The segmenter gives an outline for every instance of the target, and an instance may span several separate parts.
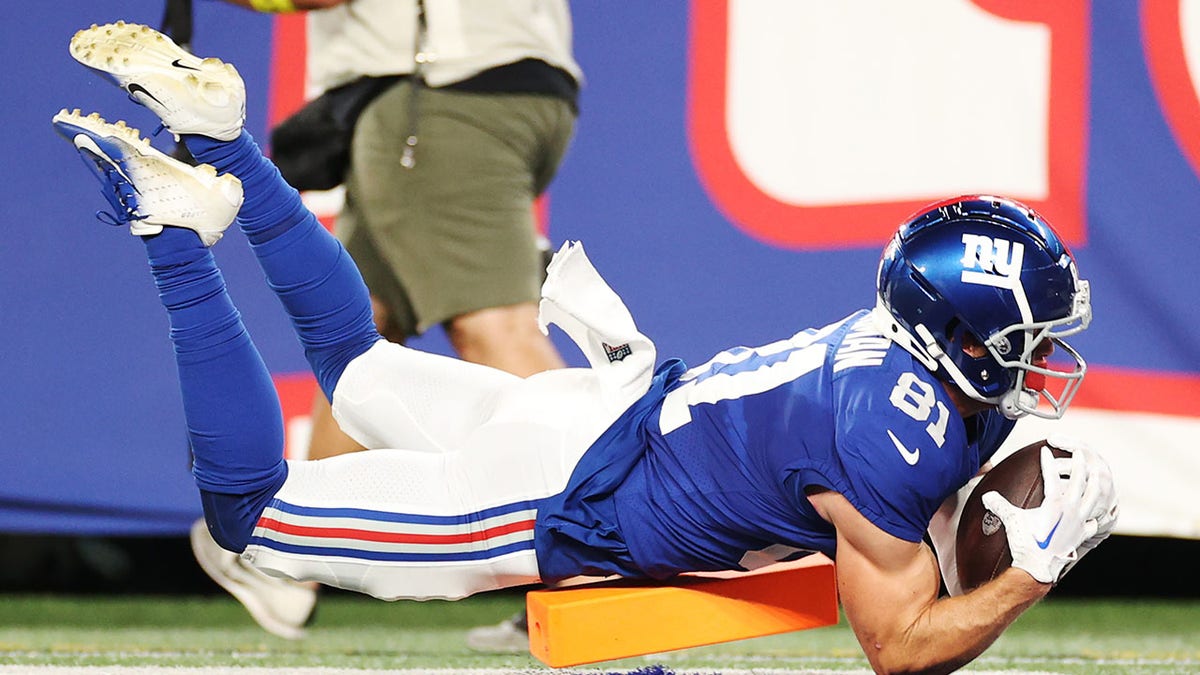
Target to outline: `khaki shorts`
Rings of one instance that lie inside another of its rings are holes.
[[[404,80],[371,102],[359,119],[354,136],[345,207],[335,230],[360,268],[369,290],[390,310],[385,335],[415,335],[459,315],[480,309],[537,301],[544,272],[544,259],[537,242],[533,203],[553,177],[573,135],[575,116],[568,103],[554,97],[519,94],[483,94],[422,87],[418,95],[416,164],[405,169],[400,162],[409,128],[411,83]]]

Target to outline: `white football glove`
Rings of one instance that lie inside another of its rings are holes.
[[[1061,434],[1054,434],[1047,439],[1047,444],[1069,452],[1076,456],[1085,456],[1089,483],[1103,488],[1097,496],[1096,504],[1088,517],[1097,521],[1097,533],[1081,544],[1077,551],[1076,559],[1062,572],[1063,576],[1087,553],[1094,549],[1112,533],[1119,515],[1119,505],[1111,469],[1101,455],[1077,439]]]
[[[1116,497],[1109,468],[1098,455],[1080,446],[1064,448],[1073,452],[1069,458],[1055,458],[1047,446],[1041,449],[1041,463],[1045,496],[1041,505],[1031,509],[1021,509],[1014,506],[996,491],[983,495],[983,505],[998,516],[1004,524],[1014,566],[1027,572],[1038,581],[1044,583],[1057,583],[1077,560],[1107,536],[1115,522]],[[1100,532],[1102,519],[1107,531]]]

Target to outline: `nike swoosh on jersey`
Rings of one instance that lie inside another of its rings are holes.
[[[1035,540],[1039,548],[1045,550],[1048,546],[1057,529],[1061,523],[1062,519],[1062,515],[1060,515],[1054,526],[1047,535],[1044,540]]]
[[[890,430],[887,430],[887,434],[906,462],[910,465],[915,465],[918,461],[920,456],[920,452],[919,448],[910,451]]]

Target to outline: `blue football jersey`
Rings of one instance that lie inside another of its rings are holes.
[[[677,361],[663,365],[650,391],[588,450],[563,494],[542,506],[536,543],[543,577],[550,581],[580,574],[616,574],[665,578],[684,571],[751,569],[806,550],[835,555],[835,531],[815,511],[804,494],[809,485],[836,490],[877,527],[903,540],[920,541],[931,518],[944,499],[971,478],[1007,437],[1014,424],[992,409],[963,421],[941,383],[907,352],[881,334],[868,310],[831,325],[760,347],[730,349],[686,373]]]

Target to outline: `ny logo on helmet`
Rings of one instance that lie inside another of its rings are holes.
[[[994,239],[988,236],[964,233],[962,239],[964,246],[961,280],[966,283],[979,284],[1012,289],[1020,283],[1024,249],[1023,244],[1002,239]]]

